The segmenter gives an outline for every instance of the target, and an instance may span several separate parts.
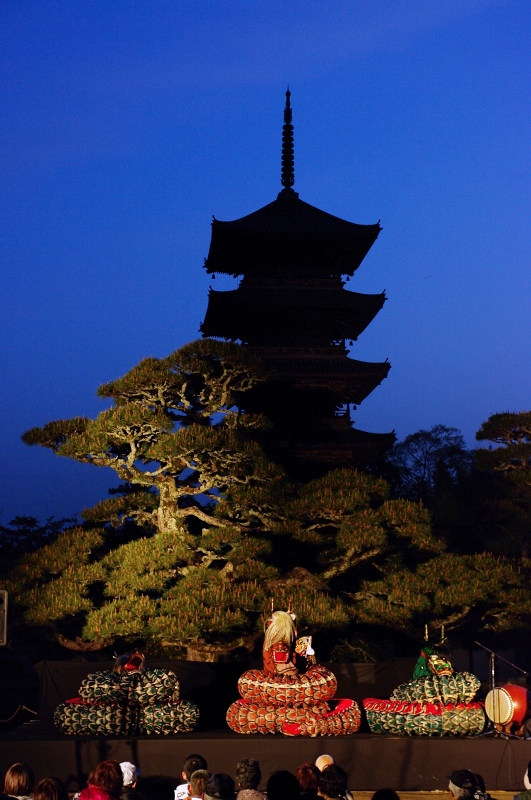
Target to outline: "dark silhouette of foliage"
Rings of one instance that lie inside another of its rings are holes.
[[[518,554],[526,562],[530,556],[531,530],[531,412],[510,413],[506,412],[492,415],[481,427],[475,436],[478,441],[490,441],[499,447],[479,448],[475,455],[475,462],[478,470],[488,473],[493,477],[492,490],[485,502],[491,522],[495,526],[497,534],[497,545],[502,547],[505,552]]]
[[[397,443],[387,455],[385,474],[392,486],[395,495],[416,501],[422,501],[427,507],[431,507],[438,491],[452,489],[461,474],[468,470],[472,462],[472,455],[466,446],[463,436],[458,429],[439,424],[428,430],[422,429],[408,436],[401,442]]]
[[[37,518],[30,516],[17,516],[9,522],[7,526],[0,525],[0,560],[16,560],[26,553],[32,552],[54,540],[65,527],[76,522],[76,518],[66,518],[56,519],[52,515],[42,525]]]

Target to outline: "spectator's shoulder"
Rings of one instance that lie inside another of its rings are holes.
[[[266,800],[266,794],[256,789],[241,789],[236,796],[236,800]]]
[[[189,783],[184,783],[177,786],[175,790],[174,796],[174,800],[184,800],[189,794]]]

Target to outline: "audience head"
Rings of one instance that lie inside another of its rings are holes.
[[[388,788],[384,788],[376,791],[372,796],[371,800],[400,800],[399,795],[393,790]]]
[[[204,757],[198,754],[191,754],[186,759],[183,766],[182,777],[185,780],[189,781],[192,774],[197,770],[206,770],[208,767],[207,762]]]
[[[168,778],[160,776],[151,776],[146,778],[143,775],[142,780],[141,795],[146,800],[174,800],[174,790],[175,792],[174,782]]]
[[[315,766],[321,771],[327,767],[336,763],[332,755],[324,754],[317,758],[315,762]]]
[[[235,796],[235,783],[230,775],[223,773],[213,773],[205,785],[204,794],[205,800],[234,800]]]
[[[280,770],[272,773],[268,780],[266,790],[268,800],[299,800],[300,794],[300,787],[297,778],[290,771]]]
[[[68,792],[63,782],[59,779],[55,777],[48,777],[39,781],[35,787],[33,794],[34,800],[69,800]]]
[[[235,779],[238,786],[242,789],[257,789],[260,783],[262,777],[259,763],[256,759],[244,758],[236,765],[235,774]]]
[[[339,766],[335,764],[331,765],[323,769],[319,776],[318,791],[320,795],[331,800],[335,800],[340,798],[344,798],[347,791],[347,784],[348,780],[346,772]]]
[[[87,785],[97,787],[112,795],[119,796],[123,787],[123,775],[119,762],[112,760],[107,760],[99,763],[92,771],[88,777]]]
[[[34,774],[30,766],[22,762],[16,762],[8,768],[5,775],[4,784],[4,793],[15,797],[28,795],[32,792],[34,783]]]
[[[299,767],[296,772],[296,776],[300,787],[301,792],[316,794],[318,789],[318,784],[320,773],[319,767],[309,762],[307,762]]]
[[[453,797],[458,798],[467,798],[472,797],[477,786],[476,780],[473,774],[468,770],[454,770],[451,775],[449,781],[449,789]]]
[[[208,771],[203,769],[198,769],[192,773],[189,783],[190,789],[190,795],[193,797],[202,797],[205,791],[205,787],[212,774]]]
[[[134,764],[130,762],[120,762],[120,767],[122,772],[123,780],[123,787],[135,787],[140,772]]]

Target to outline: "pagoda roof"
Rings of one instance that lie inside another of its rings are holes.
[[[277,380],[288,381],[300,389],[312,388],[331,393],[338,402],[348,402],[359,404],[386,378],[391,366],[389,362],[365,362],[342,356],[331,357],[319,356],[294,357],[293,355],[279,356],[272,356],[262,353],[257,347],[256,351],[266,366]]]
[[[367,294],[351,292],[338,287],[334,289],[283,286],[279,292],[278,287],[242,286],[235,290],[222,292],[210,290],[207,311],[201,329],[204,336],[213,336],[259,343],[264,337],[269,341],[277,340],[296,341],[302,339],[321,342],[347,338],[356,339],[380,311],[385,301],[385,294]]]
[[[211,245],[205,267],[208,273],[222,273],[236,276],[263,269],[268,257],[274,259],[285,253],[292,268],[303,270],[309,268],[305,257],[317,248],[328,255],[323,266],[327,273],[352,275],[358,267],[381,231],[379,223],[366,225],[350,222],[323,211],[299,199],[298,193],[289,188],[284,188],[273,202],[250,214],[232,221],[213,220]],[[294,263],[294,256],[300,260],[300,264]]]
[[[374,433],[352,428],[335,435],[333,431],[317,430],[310,430],[306,427],[292,429],[292,436],[286,440],[285,447],[292,461],[310,470],[318,465],[328,470],[336,467],[349,466],[362,468],[377,461],[387,451],[392,447],[396,440],[395,432],[383,433]]]
[[[375,239],[381,229],[379,223],[367,225],[354,223],[335,216],[303,201],[296,192],[291,189],[283,189],[274,201],[258,210],[238,219],[231,221],[222,221],[214,219],[212,225],[216,228],[247,233],[279,233],[299,235],[330,235],[354,238],[364,237],[371,233]]]

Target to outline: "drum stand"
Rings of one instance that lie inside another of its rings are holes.
[[[528,672],[509,661],[477,641],[473,643],[486,651],[490,654],[489,663],[489,683],[491,692],[496,688],[496,659],[498,659],[527,677]],[[489,718],[489,722],[486,731],[480,734],[477,734],[475,738],[478,738],[491,735],[505,739],[514,738],[520,739],[524,737],[515,734],[498,730],[493,720]]]

